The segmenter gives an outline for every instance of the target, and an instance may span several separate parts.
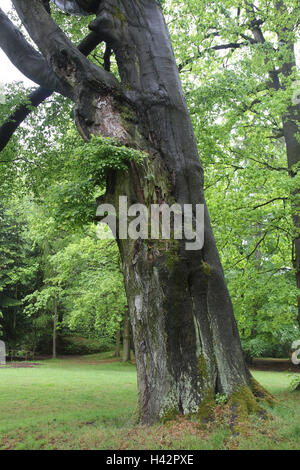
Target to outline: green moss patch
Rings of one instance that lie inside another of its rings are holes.
[[[175,407],[171,407],[167,408],[160,419],[160,423],[162,424],[166,424],[166,423],[174,420],[178,417],[179,413],[178,409]]]

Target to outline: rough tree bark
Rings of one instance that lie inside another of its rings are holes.
[[[151,203],[181,204],[205,204],[203,189],[203,172],[166,24],[158,0],[102,0],[98,2],[97,17],[89,27],[103,37],[115,53],[121,79],[120,84],[111,74],[90,63],[65,36],[44,8],[41,0],[13,0],[17,13],[56,77],[63,94],[71,97],[75,104],[75,118],[78,129],[85,140],[89,141],[91,134],[113,137],[126,145],[142,150],[148,155],[141,166],[131,162],[127,172],[110,172],[107,181],[106,202],[113,203],[117,209],[120,195],[128,197],[128,205],[140,202],[150,207]],[[185,251],[185,240],[117,240],[123,263],[124,278],[134,338],[139,390],[139,402],[138,413],[140,422],[150,424],[158,420],[172,417],[178,414],[203,416],[210,412],[217,391],[230,396],[233,404],[246,412],[259,409],[254,394],[262,397],[263,392],[252,379],[244,360],[231,302],[211,227],[208,211],[205,205],[205,245],[200,251]]]

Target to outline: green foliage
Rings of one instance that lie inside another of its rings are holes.
[[[99,336],[104,335],[112,338],[122,319],[127,302],[124,289],[123,280],[117,246],[113,240],[98,240],[94,231],[90,231],[86,236],[77,236],[63,249],[50,258],[51,264],[56,273],[54,281],[63,291],[62,302],[65,313],[64,318],[64,325],[73,330],[77,330],[93,336]]]
[[[49,146],[49,139],[45,136],[40,135],[38,142],[31,142],[29,150],[22,149],[25,162],[29,161],[32,154],[38,153],[39,162],[36,162],[36,166],[31,163],[23,165],[23,169],[26,187],[25,192],[33,192],[37,202],[45,207],[47,218],[52,220],[58,229],[63,230],[73,231],[94,221],[96,209],[95,204],[95,198],[105,190],[107,171],[127,171],[129,162],[134,161],[141,163],[144,157],[142,153],[134,149],[126,147],[112,139],[100,137],[93,137],[89,143],[84,142],[78,135],[73,125],[67,119],[67,124],[58,122],[59,129],[52,132],[56,137],[56,142],[53,146],[52,136]],[[48,127],[48,120],[43,124]]]
[[[17,200],[13,200],[8,204],[0,203],[0,313],[0,331],[2,331],[4,341],[8,342],[9,345],[16,346],[18,342],[22,341],[20,336],[26,334],[28,330],[28,323],[22,312],[23,299],[39,282],[38,272],[39,268],[39,262],[37,254],[32,248],[28,239],[28,228],[22,210],[22,204]]]
[[[299,77],[299,70],[292,65],[288,74],[282,73],[283,66],[293,58],[288,44],[296,43],[299,33],[299,9],[296,0],[289,0],[283,12],[276,1],[259,0],[253,11],[246,2],[223,0],[217,3],[212,0],[169,0],[160,2],[166,14],[185,92],[205,173],[205,190],[215,235],[232,299],[245,353],[249,356],[287,356],[291,342],[300,337],[297,322],[297,293],[292,245],[296,235],[293,219],[294,208],[298,198],[294,194],[300,186],[298,164],[288,170],[286,146],[282,133],[282,120],[294,92],[294,83]],[[25,234],[11,217],[7,226],[0,224],[0,301],[1,323],[12,338],[15,312],[25,339],[29,321],[37,337],[49,329],[51,300],[42,305],[47,296],[47,288],[60,289],[60,311],[64,319],[62,327],[87,331],[88,335],[103,334],[112,337],[120,323],[126,303],[116,245],[107,241],[96,241],[92,227],[96,211],[95,198],[104,193],[106,176],[109,171],[126,171],[131,160],[142,163],[143,155],[110,139],[94,136],[89,144],[82,141],[74,127],[71,102],[55,94],[28,119],[1,154],[0,163],[0,195],[4,201],[25,198],[29,207],[20,206],[30,233]],[[88,32],[90,17],[78,19],[64,14],[53,6],[54,18],[75,44]],[[0,121],[4,121],[14,107],[26,101],[24,86],[17,83],[5,86],[6,104],[0,106]],[[250,24],[256,17],[265,38],[263,43],[254,42]],[[104,45],[97,48],[89,57],[96,65],[103,65]],[[275,70],[282,85],[278,90],[270,86],[270,74]],[[118,76],[115,60],[112,55],[112,72]],[[20,302],[28,295],[26,308],[23,312]],[[210,267],[202,266],[207,275]]]
[[[216,403],[220,406],[222,406],[226,404],[228,400],[228,398],[225,394],[217,393],[215,397],[215,399]]]
[[[300,187],[298,165],[293,166],[293,179],[288,168],[286,147],[282,129],[282,122],[288,106],[292,104],[295,80],[299,77],[299,70],[292,66],[287,76],[280,73],[282,65],[295,59],[288,44],[294,44],[299,36],[299,9],[296,1],[291,0],[282,12],[277,2],[260,0],[254,10],[244,2],[192,0],[184,3],[179,0],[170,0],[165,6],[169,18],[170,30],[184,88],[191,113],[201,159],[204,167],[206,196],[214,230],[245,351],[251,356],[269,354],[286,357],[292,341],[300,336],[297,321],[297,290],[295,280],[295,258],[293,244],[297,234],[293,219],[297,198],[294,194]],[[266,41],[262,44],[255,42],[251,29],[251,22],[255,17],[260,23],[260,27]],[[281,85],[278,90],[270,86],[270,74],[275,70]]]
[[[299,335],[297,327],[293,325],[286,329],[278,322],[279,324],[276,330],[271,330],[270,327],[264,327],[264,330],[257,330],[254,337],[250,335],[246,338],[242,335],[242,346],[247,358],[269,357],[280,358],[287,358],[290,356],[291,346],[292,342],[299,338]]]
[[[134,161],[138,163],[141,163],[144,157],[143,153],[134,149],[123,145],[117,141],[111,138],[105,138],[101,136],[93,136],[90,143],[86,143],[75,149],[74,155],[75,161],[79,160],[82,167],[82,171],[84,175],[94,178],[97,183],[101,187],[105,185],[106,181],[105,177],[108,170],[116,170],[127,171],[129,162]]]
[[[100,337],[96,339],[87,338],[77,335],[61,335],[59,338],[58,352],[61,354],[72,355],[87,355],[110,351],[114,349],[114,345],[111,339],[112,338]]]

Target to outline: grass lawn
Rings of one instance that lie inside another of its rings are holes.
[[[267,420],[254,416],[245,425],[242,433],[238,436],[233,436],[228,426],[228,410],[223,405],[216,408],[214,421],[200,427],[198,423],[179,419],[174,422],[147,428],[135,425],[133,418],[137,400],[136,371],[133,365],[111,361],[107,354],[64,359],[41,361],[42,365],[31,368],[0,368],[0,449],[187,449],[300,449],[300,392],[289,392],[290,378],[288,372],[252,372],[256,379],[279,399],[280,403],[270,411],[272,418]]]

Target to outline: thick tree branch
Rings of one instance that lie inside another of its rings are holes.
[[[94,64],[84,56],[68,38],[44,8],[41,0],[12,0],[16,10],[22,22],[44,56],[49,66],[59,78],[63,85],[71,87],[73,93],[75,106],[74,111],[75,123],[82,137],[88,142],[93,134],[100,134],[106,137],[114,137],[124,144],[129,142],[130,136],[123,125],[121,108],[125,103],[131,107],[133,103],[113,74]]]
[[[245,1],[246,6],[246,10],[249,16],[252,16],[253,18],[250,24],[250,28],[254,38],[254,42],[262,44],[266,44],[266,40],[261,27],[264,23],[264,21],[255,17],[256,13],[255,12],[256,7],[252,3]],[[281,87],[279,76],[279,71],[275,69],[269,71],[270,81],[268,84],[268,88],[273,88],[278,91]],[[268,57],[266,57],[265,61],[266,65],[269,61]]]
[[[74,15],[87,15],[93,13],[95,13],[99,5],[100,1],[101,0],[78,0],[71,2],[66,2],[63,0],[52,0],[59,8],[68,13]]]
[[[87,59],[84,56],[68,38],[46,11],[40,0],[32,0],[29,2],[26,0],[14,0],[12,1],[21,20],[32,38],[45,58],[48,64],[66,87],[72,87],[74,94],[78,94],[77,86],[85,81],[87,83],[93,83],[95,87],[111,92],[119,88],[118,83],[113,75],[97,66]]]
[[[46,89],[42,87],[39,87],[31,93],[28,97],[29,105],[27,104],[20,105],[9,117],[5,123],[0,127],[0,152],[3,150],[10,140],[13,134],[20,125],[32,111],[32,107],[36,108],[52,94],[52,91]],[[100,36],[94,32],[92,32],[78,45],[78,49],[83,55],[87,56],[93,51],[102,40]]]
[[[18,107],[13,114],[11,114],[6,122],[1,126],[0,131],[0,152],[4,149],[10,140],[12,136],[16,130],[25,119],[32,111],[32,107],[36,107],[40,104],[52,94],[52,91],[47,90],[41,87],[32,92],[28,97],[29,104],[24,104]]]
[[[56,91],[65,96],[71,97],[72,93],[70,87],[62,87],[60,80],[58,78],[48,65],[44,57],[30,45],[22,34],[13,24],[0,8],[0,46],[13,64],[28,78],[46,89]]]

